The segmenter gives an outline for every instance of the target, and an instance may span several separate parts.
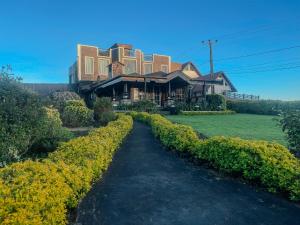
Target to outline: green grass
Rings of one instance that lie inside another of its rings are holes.
[[[174,122],[189,125],[199,132],[207,136],[216,136],[239,137],[245,139],[254,139],[259,140],[274,141],[283,145],[287,145],[284,134],[279,126],[275,120],[276,116],[259,115],[247,114],[236,114],[232,115],[199,115],[189,116],[183,115],[167,116],[167,118]]]

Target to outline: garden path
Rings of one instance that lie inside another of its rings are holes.
[[[186,159],[180,158],[174,153],[163,148],[159,141],[154,138],[149,127],[135,121],[133,130],[115,156],[113,162],[101,181],[97,182],[80,204],[77,210],[76,224],[89,225],[97,224],[106,225],[201,225],[241,225],[245,224],[252,225],[292,225],[300,224],[300,210],[299,206],[280,197],[254,188],[234,179],[223,177],[211,170],[200,166],[195,166]]]

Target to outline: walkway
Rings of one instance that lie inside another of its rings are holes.
[[[116,154],[112,163],[106,174],[101,181],[94,186],[78,207],[77,224],[88,225],[168,225],[241,225],[245,224],[252,225],[292,225],[300,224],[300,207],[277,196],[266,192],[258,191],[251,187],[233,179],[217,176],[213,171],[194,165],[179,157],[173,152],[165,150],[153,136],[149,127],[140,123],[135,123],[133,131]]]

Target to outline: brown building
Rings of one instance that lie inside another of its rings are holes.
[[[168,104],[169,100],[176,101],[185,101],[190,97],[195,101],[206,94],[216,93],[217,94],[224,94],[227,92],[235,92],[236,90],[226,75],[222,72],[215,73],[212,77],[208,75],[203,76],[193,63],[189,62],[185,63],[172,62],[171,57],[166,55],[154,54],[146,54],[142,51],[138,49],[134,49],[132,45],[126,44],[115,44],[108,49],[104,50],[94,46],[83,45],[77,44],[77,61],[69,68],[69,79],[70,83],[77,88],[78,92],[87,96],[91,96],[95,94],[99,96],[107,96],[111,97],[113,101],[127,103],[134,102],[145,98],[163,106]]]

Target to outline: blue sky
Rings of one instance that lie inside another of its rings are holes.
[[[37,1],[12,0],[1,2],[0,25],[0,65],[11,64],[16,74],[20,75],[24,78],[24,82],[50,82],[54,83],[67,82],[68,66],[76,60],[76,43],[96,45],[102,48],[109,48],[114,42],[125,43],[130,43],[148,53],[152,52],[171,55],[173,60],[180,62],[193,61],[204,75],[209,72],[209,49],[200,42],[209,39],[218,39],[218,43],[214,47],[215,70],[223,70],[230,78],[237,88],[239,92],[259,95],[264,98],[289,100],[300,99],[300,1],[296,0],[266,1],[253,0],[244,1],[232,0],[222,1],[178,0],[166,1],[162,0],[138,1],[127,0],[121,1],[61,1],[53,0],[49,1],[41,0]],[[250,55],[280,49],[264,54]]]

